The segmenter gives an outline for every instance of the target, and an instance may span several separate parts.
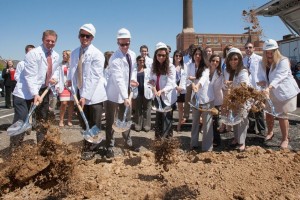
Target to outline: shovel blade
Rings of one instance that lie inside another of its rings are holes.
[[[91,143],[95,144],[99,144],[101,141],[105,139],[105,136],[95,124],[92,128],[83,132],[83,136],[85,140]]]
[[[126,131],[130,129],[132,124],[132,121],[125,122],[120,120],[116,120],[114,124],[112,126],[113,130],[118,133],[121,133]]]
[[[21,120],[19,120],[13,124],[7,129],[7,133],[9,136],[13,136],[18,135],[32,128],[31,124],[29,123],[25,123]]]

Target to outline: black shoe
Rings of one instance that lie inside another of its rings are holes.
[[[96,153],[97,152],[89,151],[85,151],[87,152],[82,152],[81,157],[81,159],[85,160],[85,161],[93,159]]]
[[[256,134],[256,131],[254,130],[247,129],[247,133],[252,134]]]
[[[113,158],[114,157],[114,153],[113,149],[109,148],[108,148],[106,152],[106,157],[109,158]]]

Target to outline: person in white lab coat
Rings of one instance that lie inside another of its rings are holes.
[[[271,100],[277,113],[282,136],[280,147],[284,149],[289,147],[289,141],[288,134],[289,128],[288,113],[296,110],[297,106],[297,95],[300,91],[296,82],[292,75],[289,59],[283,56],[282,56],[278,48],[278,45],[276,41],[272,39],[265,40],[263,47],[263,58],[261,64],[259,68],[258,77],[258,85],[262,86],[266,88],[264,92]],[[268,141],[272,139],[274,135],[273,129],[274,125],[274,116],[268,113],[272,112],[269,110],[266,114],[267,134],[264,141]]]
[[[204,50],[200,47],[196,47],[193,52],[192,62],[187,75],[192,82],[192,90],[197,94],[199,98],[199,105],[205,109],[209,109],[213,107],[214,94],[213,92],[212,85],[209,84],[210,80],[209,79],[209,68],[205,65]],[[192,150],[198,148],[199,140],[199,126],[200,116],[202,116],[203,126],[202,151],[213,151],[213,129],[212,116],[210,112],[201,112],[198,110],[193,108],[192,111],[193,123],[192,121],[191,139],[190,146]]]
[[[242,83],[248,85],[250,84],[249,79],[249,73],[245,66],[244,67],[242,59],[242,54],[240,50],[236,48],[231,48],[228,52],[226,59],[226,67],[224,73],[224,86],[226,85],[227,86],[232,84],[233,87],[239,87]],[[234,138],[230,146],[236,148],[236,150],[240,151],[244,151],[246,147],[246,143],[245,145],[246,140],[248,123],[249,123],[247,116],[241,115],[241,121],[240,123],[233,126]]]
[[[260,61],[261,63],[262,57],[254,53],[254,46],[251,42],[247,42],[244,47],[245,47],[245,52],[246,54],[243,59],[244,67],[245,65],[248,69],[250,74],[249,76],[251,86],[256,89],[261,89],[257,86],[256,82],[258,82],[258,77],[257,79],[259,66]],[[255,127],[255,125],[257,129],[259,134],[264,135],[265,127],[263,110],[256,112],[250,111],[248,117],[249,121],[249,125],[247,131],[247,133],[256,133]]]
[[[177,99],[176,88],[176,73],[175,66],[170,62],[169,57],[169,52],[166,44],[160,42],[156,44],[156,48],[153,59],[152,70],[150,76],[150,80],[149,82],[152,86],[153,92],[156,97],[160,98],[163,108],[168,107],[173,107]],[[164,113],[160,112],[156,112],[155,129],[155,137],[158,138],[172,137],[173,135],[172,122],[173,124],[173,110]],[[154,102],[156,107],[158,107],[158,102],[155,97]]]
[[[27,53],[24,62],[24,69],[22,70],[13,93],[14,97],[15,113],[13,123],[19,120],[25,121],[32,102],[35,104],[40,103],[37,109],[37,121],[43,121],[47,120],[49,109],[49,93],[42,99],[40,95],[44,92],[49,84],[55,84],[58,80],[59,73],[58,69],[59,63],[59,54],[53,50],[55,46],[57,39],[57,35],[55,31],[51,30],[47,30],[43,32],[42,43],[41,45]],[[19,146],[24,137],[24,133],[18,135],[10,137],[10,146],[13,148]],[[44,138],[46,131],[42,125],[37,130],[37,142],[40,143]]]
[[[126,120],[129,121],[131,120],[131,109],[132,105],[131,100],[129,97],[130,93],[130,87],[138,87],[136,69],[135,65],[136,59],[136,54],[129,49],[131,40],[131,35],[129,31],[125,28],[121,28],[117,34],[117,42],[119,49],[114,52],[109,61],[108,72],[108,83],[106,88],[108,99],[107,103],[106,122],[106,157],[110,158],[114,157],[114,153],[113,148],[115,144],[114,137],[114,131],[112,128],[115,118],[117,112],[119,119],[123,120],[123,115],[126,107],[129,107],[129,112],[127,113]],[[130,134],[130,130],[121,133],[125,141],[125,146],[130,149],[134,149],[132,142]]]
[[[14,77],[16,81],[19,81],[20,77],[20,75],[22,72],[24,68],[25,61],[23,60],[21,61],[17,64],[15,75]],[[30,51],[36,47],[33,45],[26,45],[25,50],[25,55]]]
[[[78,37],[80,42],[80,46],[71,52],[71,59],[69,71],[67,79],[68,81],[68,85],[72,87],[72,91],[78,94],[79,98],[79,102],[89,123],[89,128],[95,125],[101,130],[101,120],[103,109],[103,105],[107,98],[105,87],[106,83],[106,80],[104,76],[104,61],[105,59],[103,53],[92,44],[94,38],[96,33],[95,27],[91,24],[85,24],[80,27]],[[85,152],[89,152],[94,150],[95,145],[90,145],[92,144],[84,140],[83,155],[89,155]],[[82,124],[84,130],[86,129],[85,124]],[[82,73],[81,70],[81,63],[82,61]]]

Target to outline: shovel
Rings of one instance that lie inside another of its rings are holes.
[[[156,99],[158,103],[159,108],[158,106],[158,108],[154,107],[151,109],[158,112],[167,113],[165,112],[169,112],[173,109],[169,106],[166,106],[164,109],[162,106],[161,100],[159,96],[156,96]],[[156,88],[153,89],[155,90],[154,93],[156,93]]]
[[[193,108],[197,110],[199,110],[199,103],[200,105],[199,101],[199,97],[198,96],[196,92],[195,94],[194,90],[192,93],[191,100],[189,103],[189,105]],[[192,102],[192,99],[195,98],[195,106]]]
[[[202,112],[209,112],[213,115],[218,115],[219,113],[219,111],[215,108],[214,107],[210,109],[207,109],[199,107],[198,110]]]
[[[23,120],[19,120],[13,124],[7,129],[7,133],[9,136],[13,136],[18,135],[27,131],[28,129],[29,131],[32,127],[32,126],[29,122],[29,120],[34,111],[39,104],[39,102],[36,103],[38,104],[33,104],[30,109],[28,114],[24,123]],[[46,90],[42,93],[41,98],[44,98],[46,94],[47,94],[49,90],[52,86],[53,85],[49,85]]]
[[[132,121],[130,121],[126,122],[126,118],[129,108],[129,106],[126,106],[123,116],[123,120],[117,119],[112,126],[112,127],[115,132],[121,133],[126,131],[130,129],[132,124]],[[133,94],[133,92],[130,92],[129,98],[130,102]]]
[[[241,122],[241,118],[238,114],[237,116],[233,116],[233,114],[232,110],[229,110],[229,112],[228,116],[221,116],[221,119],[224,124],[233,126],[234,125],[239,124]]]
[[[82,134],[85,140],[89,142],[95,144],[99,144],[104,138],[105,140],[105,136],[102,135],[99,128],[95,125],[90,129],[89,126],[88,122],[84,113],[81,106],[80,105],[76,95],[70,88],[65,85],[65,87],[72,95],[80,113],[83,119],[86,126],[86,130],[82,132]]]

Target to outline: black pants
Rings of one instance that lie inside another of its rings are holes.
[[[47,133],[47,129],[42,124],[48,121],[49,111],[49,104],[50,106],[49,100],[49,96],[50,92],[49,90],[43,99],[42,103],[36,108],[36,121],[37,125],[36,129],[37,141],[39,143],[43,141],[46,133]],[[39,94],[41,97],[42,93],[46,90],[46,86],[45,88],[41,88],[39,91]]]
[[[257,127],[257,131],[258,129],[259,133],[263,134],[265,130],[264,114],[263,111],[255,112],[255,113],[251,111],[250,111],[248,116],[249,122],[248,128],[248,132],[255,132],[255,124]]]
[[[12,103],[11,98],[12,93],[15,87],[16,86],[5,86],[5,104],[6,108],[8,108],[12,107]]]
[[[85,105],[83,110],[88,122],[89,128],[92,128],[95,124],[101,131],[101,119],[104,107],[104,103],[102,102],[100,103],[99,103],[91,105]],[[88,151],[93,150],[94,145],[85,140],[84,141],[83,151]],[[82,125],[82,127],[85,131],[87,128],[84,122]]]
[[[169,112],[164,113],[160,112],[156,112],[155,127],[155,137],[158,138],[165,138],[172,137],[173,135],[173,131],[172,127],[173,121],[173,110],[172,110]],[[155,97],[154,102],[154,103],[157,109],[159,107],[157,99]],[[162,100],[161,97],[159,97],[161,101],[163,109],[165,106],[166,108],[166,106]]]
[[[114,147],[115,143],[114,136],[114,131],[112,128],[112,126],[116,118],[123,120],[123,115],[125,110],[125,106],[124,103],[119,104],[108,100],[107,102],[106,113],[106,147],[109,148]],[[131,146],[130,142],[131,143],[132,143],[130,133],[130,129],[122,133],[122,135],[127,145]],[[126,121],[130,121],[131,119],[131,108],[129,108],[129,110],[126,116]]]
[[[29,100],[26,100],[22,98],[15,96],[14,97],[14,106],[15,114],[14,116],[13,123],[17,122],[18,120],[22,120],[23,122],[26,120],[31,104],[33,101],[33,99]],[[10,146],[11,150],[21,145],[22,140],[23,141],[25,133],[21,133],[21,134],[13,136],[10,137]]]
[[[221,144],[221,139],[220,135],[219,130],[218,131],[219,125],[220,115],[218,114],[219,115],[213,115],[213,135],[214,135],[213,139],[214,137],[213,142],[214,144],[219,145]],[[220,114],[221,108],[221,106],[215,106],[215,107],[219,112]]]

